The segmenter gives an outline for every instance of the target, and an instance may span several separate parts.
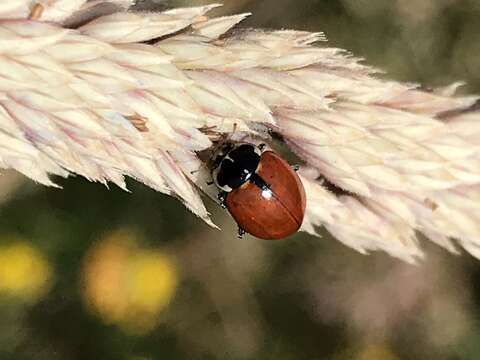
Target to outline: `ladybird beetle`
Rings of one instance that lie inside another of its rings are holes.
[[[290,165],[276,153],[270,150],[265,150],[265,143],[258,146],[247,143],[236,144],[229,141],[213,157],[211,167],[213,181],[220,190],[219,197],[223,207],[227,209],[238,224],[240,238],[245,232],[262,239],[282,239],[297,232],[302,223],[305,211],[306,203],[305,191],[300,179]]]

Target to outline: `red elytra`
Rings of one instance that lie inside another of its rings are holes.
[[[227,208],[239,226],[247,232],[256,237],[267,240],[282,239],[297,232],[303,221],[306,205],[306,197],[303,185],[299,177],[286,161],[272,151],[265,151],[261,156],[259,167],[256,172],[269,186],[273,196],[269,197],[264,197],[260,188],[249,181],[227,194],[226,201]]]

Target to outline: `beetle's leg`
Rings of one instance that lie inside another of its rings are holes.
[[[226,192],[222,191],[218,193],[218,199],[220,202],[221,207],[225,209],[227,207],[226,204],[226,194],[227,196]]]
[[[296,172],[300,169],[300,165],[296,164],[297,165],[292,165],[292,169]]]
[[[264,143],[260,143],[258,146],[259,149],[262,153],[266,147],[266,144]]]
[[[242,239],[246,232],[244,229],[239,226],[238,229],[238,238],[241,239]]]

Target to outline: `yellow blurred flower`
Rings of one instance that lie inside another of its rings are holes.
[[[389,348],[389,347],[383,344],[368,344],[361,350],[359,352],[355,358],[355,360],[400,360]]]
[[[129,264],[128,279],[128,287],[129,303],[134,313],[143,314],[145,318],[150,319],[161,311],[165,307],[167,306],[174,294],[177,282],[176,272],[172,262],[165,254],[143,250],[134,255]]]
[[[5,246],[0,247],[0,293],[17,297],[26,300],[36,300],[48,290],[51,284],[51,280],[52,270],[50,265],[41,253],[29,243],[18,241]]]
[[[167,255],[157,250],[148,250],[139,248],[135,242],[136,236],[133,232],[125,231],[119,231],[109,235],[96,244],[90,251],[86,259],[83,271],[83,286],[85,298],[90,309],[101,317],[105,322],[118,325],[127,331],[137,334],[143,334],[153,329],[158,322],[160,313],[169,303],[173,297],[177,286],[178,277],[176,267],[172,259]]]

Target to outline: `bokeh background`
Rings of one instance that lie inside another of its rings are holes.
[[[89,182],[83,178],[57,179],[63,190],[42,187],[8,170],[0,177],[0,360],[75,360],[234,359],[317,360],[480,359],[480,262],[465,254],[453,256],[423,240],[426,259],[418,266],[407,265],[382,253],[364,256],[345,247],[326,234],[321,239],[299,234],[286,241],[264,242],[251,238],[237,239],[234,223],[222,210],[210,203],[213,217],[223,230],[213,230],[192,215],[176,200],[130,181],[131,193]],[[471,0],[227,0],[218,15],[249,11],[254,14],[240,26],[275,29],[288,28],[326,32],[332,46],[345,48],[366,59],[367,63],[386,70],[389,78],[422,84],[427,88],[447,85],[458,80],[466,81],[465,93],[480,93],[480,1]],[[207,2],[190,0],[170,1],[169,6],[189,6]],[[152,4],[140,1],[139,8],[151,8]],[[167,4],[162,1],[154,5],[161,9]]]

